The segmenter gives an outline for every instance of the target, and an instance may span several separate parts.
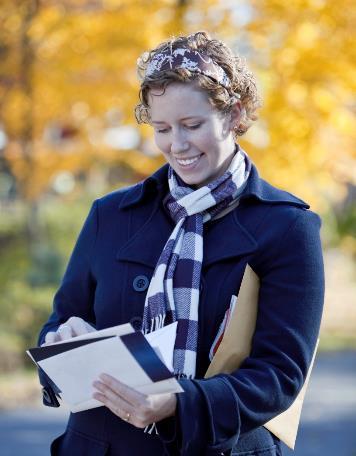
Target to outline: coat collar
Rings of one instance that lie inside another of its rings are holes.
[[[173,222],[169,220],[165,212],[160,206],[161,202],[155,201],[155,207],[150,216],[142,225],[138,231],[131,236],[127,242],[117,253],[116,257],[118,261],[128,261],[148,266],[152,268],[156,266],[157,262],[166,242],[174,228]],[[204,258],[203,265],[208,266],[214,263],[250,253],[257,249],[258,244],[254,238],[245,227],[240,224],[235,211],[231,211],[219,220],[219,223],[213,223],[209,228],[204,235]],[[223,237],[220,233],[224,233]]]
[[[132,187],[125,193],[120,205],[120,209],[136,207],[139,212],[139,203],[149,200],[153,205],[150,217],[144,220],[140,229],[131,236],[127,242],[117,253],[117,260],[133,262],[154,268],[166,241],[175,226],[163,209],[162,201],[168,190],[168,164],[166,164],[145,180]],[[208,266],[214,263],[232,258],[249,254],[256,250],[258,246],[257,241],[247,228],[241,224],[236,211],[234,210],[219,219],[218,223],[213,222],[204,235],[204,266]],[[250,199],[256,199],[264,203],[273,204],[286,203],[305,208],[310,207],[306,203],[288,192],[275,188],[259,177],[256,167],[253,164],[247,185],[241,197],[241,203],[247,204]]]
[[[282,190],[271,185],[259,176],[256,166],[252,163],[250,175],[245,189],[241,196],[241,200],[246,202],[248,199],[253,198],[260,200],[261,202],[274,204],[287,203],[308,209],[310,206],[302,200],[289,192]],[[120,204],[120,209],[125,209],[140,203],[146,196],[149,191],[154,188],[159,192],[164,192],[164,188],[168,193],[168,164],[165,164],[153,174],[143,181],[132,187],[124,196]]]
[[[160,168],[153,174],[144,180],[133,186],[126,192],[121,201],[119,207],[120,209],[124,209],[129,208],[138,204],[142,202],[152,188],[155,193],[163,193],[165,188],[168,193],[168,169],[169,165],[165,164]]]

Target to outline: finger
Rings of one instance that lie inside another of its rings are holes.
[[[102,393],[97,392],[93,394],[94,398],[102,403],[114,414],[123,420],[132,425],[138,428],[145,428],[149,423],[142,419],[137,416],[134,408],[125,408],[125,405],[120,404],[120,402],[113,403]],[[131,412],[127,411],[131,409]]]
[[[125,421],[128,421],[128,418],[133,417],[132,413],[128,412],[119,404],[114,403],[109,400],[105,395],[106,394],[98,393],[93,393],[93,398],[101,402],[110,410],[116,415],[120,418]]]
[[[108,392],[108,394],[100,392],[93,393],[93,398],[99,401],[113,412],[117,416],[125,421],[129,421],[133,424],[135,424],[134,415],[135,409],[133,407],[118,396],[114,397],[111,396],[112,393]]]
[[[87,332],[92,332],[96,331],[96,328],[84,320],[83,320],[87,329]]]
[[[60,326],[57,331],[57,336],[59,340],[67,340],[73,337],[73,334],[71,326],[70,327],[67,323]]]
[[[134,405],[125,399],[126,398],[119,395],[119,394],[113,391],[110,387],[103,383],[99,381],[95,381],[94,380],[93,385],[109,402],[111,404],[118,407],[119,408],[130,411],[130,413],[134,411]]]
[[[67,321],[66,325],[67,324],[71,327],[73,335],[77,336],[85,334],[92,331],[88,331],[88,326],[89,326],[82,318],[76,317],[72,317]]]
[[[101,374],[99,377],[100,381],[106,385],[115,393],[123,397],[127,401],[135,406],[141,405],[146,399],[146,395],[143,394],[137,391],[122,383],[115,378],[107,374]]]
[[[56,332],[50,331],[52,332],[48,332],[45,337],[45,344],[49,344],[53,343],[57,341],[57,336]]]
[[[101,402],[116,415],[125,421],[139,428],[144,428],[154,421],[151,411],[146,409],[144,403],[139,406],[134,406],[126,401],[125,399],[116,394],[107,386],[96,380],[93,384],[99,391],[94,393],[93,397]]]

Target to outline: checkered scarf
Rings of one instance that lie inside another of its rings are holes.
[[[243,191],[251,169],[251,163],[245,152],[237,146],[237,150],[227,171],[220,177],[206,185],[196,190],[186,185],[169,166],[168,176],[170,192],[166,201],[167,207],[176,225],[163,249],[157,264],[146,295],[143,318],[143,332],[146,334],[178,320],[178,325],[173,360],[174,372],[177,377],[195,378],[197,344],[198,336],[198,312],[201,272],[203,257],[203,224],[218,215],[222,210],[235,203]]]

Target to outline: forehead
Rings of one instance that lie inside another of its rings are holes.
[[[151,114],[152,122],[157,121],[164,121],[172,118],[189,117],[196,117],[213,115],[215,114],[215,110],[212,106],[205,91],[192,84],[176,83],[170,83],[165,89],[159,88],[150,89],[148,96],[149,105]]]

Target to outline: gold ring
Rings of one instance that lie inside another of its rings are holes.
[[[129,414],[127,411],[126,416],[124,419],[126,422],[129,422],[130,418],[130,412]]]

